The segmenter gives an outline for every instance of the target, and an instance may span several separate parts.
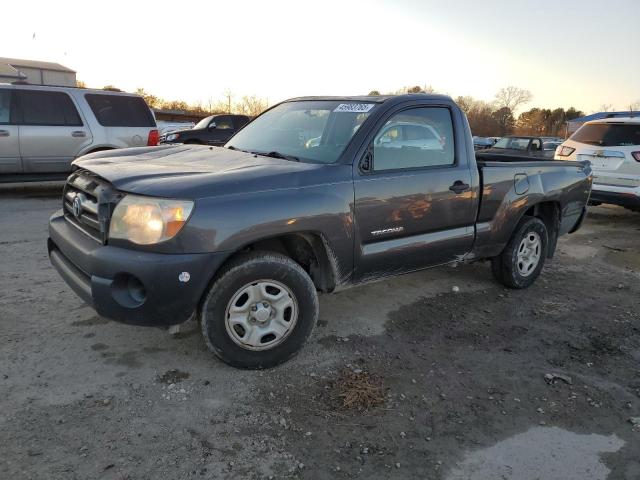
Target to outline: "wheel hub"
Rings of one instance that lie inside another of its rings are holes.
[[[531,274],[537,267],[540,259],[542,244],[540,237],[535,231],[530,231],[522,239],[517,252],[517,267],[519,274],[525,277]]]
[[[298,306],[294,295],[290,288],[278,281],[272,280],[259,280],[243,286],[233,295],[226,309],[226,330],[232,340],[241,347],[251,350],[265,350],[274,347],[284,341],[294,328],[298,317]]]
[[[268,321],[271,316],[272,310],[271,305],[267,302],[257,304],[252,307],[253,317],[256,321],[260,323],[264,323]]]

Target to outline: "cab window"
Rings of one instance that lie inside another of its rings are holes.
[[[450,111],[443,107],[422,107],[402,111],[394,115],[384,124],[375,137],[373,143],[373,171],[397,170],[415,168],[453,165],[455,160],[454,149],[453,126]]]
[[[233,125],[232,118],[228,116],[219,116],[221,117],[216,117],[211,121],[210,127],[214,127],[215,129],[222,130],[232,130],[234,129]]]

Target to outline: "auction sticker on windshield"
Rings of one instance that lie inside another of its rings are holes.
[[[349,104],[339,104],[334,110],[334,112],[341,112],[360,113],[364,113],[368,112],[373,108],[375,104],[355,103]]]

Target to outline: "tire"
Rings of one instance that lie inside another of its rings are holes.
[[[201,305],[200,316],[202,333],[209,349],[224,362],[235,367],[251,369],[270,368],[287,360],[298,352],[310,336],[317,322],[319,309],[317,292],[311,278],[300,266],[287,256],[272,252],[263,251],[243,254],[233,260],[216,276]]]
[[[522,219],[504,250],[499,256],[492,258],[491,265],[494,278],[500,283],[509,288],[516,289],[526,288],[533,284],[542,271],[547,254],[548,244],[548,234],[546,226],[539,218],[527,216]]]

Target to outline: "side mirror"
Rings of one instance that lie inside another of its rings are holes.
[[[369,172],[372,170],[373,158],[373,150],[372,146],[370,146],[365,153],[360,163],[360,170],[363,172]]]
[[[215,122],[211,122],[209,125],[209,130],[213,130],[216,129],[216,124]]]

